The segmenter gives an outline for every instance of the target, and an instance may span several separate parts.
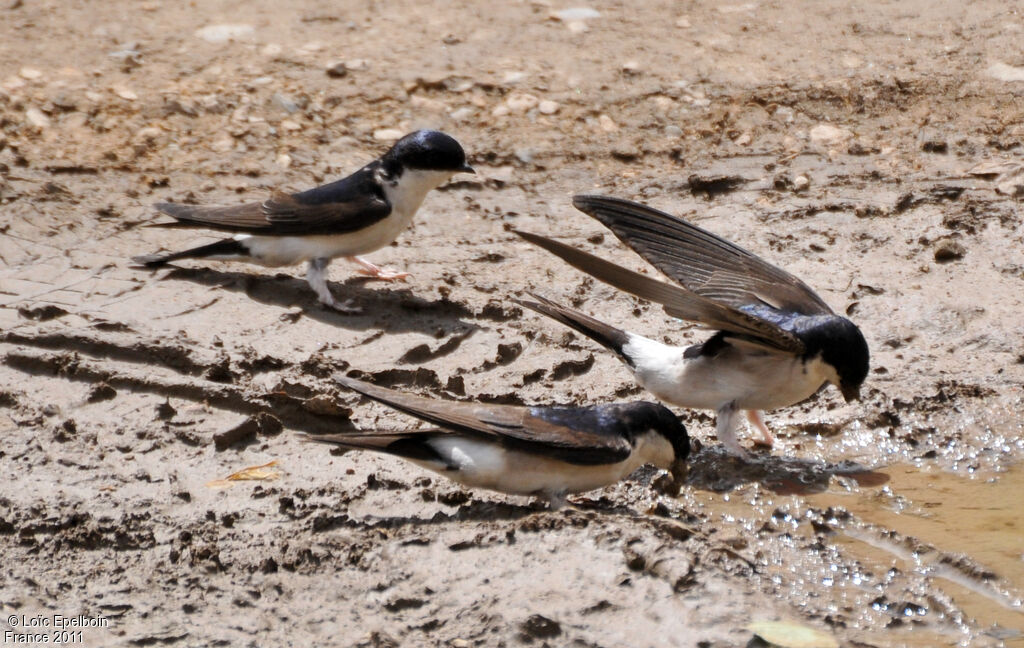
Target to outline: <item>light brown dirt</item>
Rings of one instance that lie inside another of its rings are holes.
[[[832,633],[843,646],[1023,646],[1019,493],[1022,432],[1024,233],[1012,169],[1024,161],[1024,80],[1024,19],[1012,3],[694,2],[593,3],[601,15],[574,25],[551,17],[566,6],[544,1],[506,3],[150,2],[77,3],[5,0],[0,17],[0,471],[0,604],[4,618],[85,614],[110,625],[82,631],[85,645],[592,646],[747,646],[751,620],[788,618]],[[704,336],[651,306],[592,281],[513,236],[511,227],[551,235],[638,268],[644,265],[569,202],[580,191],[635,198],[698,222],[800,276],[861,326],[874,354],[864,402],[846,406],[833,390],[768,416],[782,444],[746,465],[721,453],[707,412],[680,412],[701,446],[678,499],[656,491],[649,471],[554,513],[488,492],[467,492],[397,460],[303,444],[295,432],[412,422],[333,387],[331,373],[361,371],[377,382],[443,398],[573,404],[647,397],[609,353],[510,302],[531,289],[643,334],[681,344]],[[129,256],[212,241],[200,233],[146,229],[159,199],[221,203],[261,199],[274,189],[303,189],[348,173],[386,149],[376,130],[436,127],[457,136],[482,174],[430,194],[410,231],[371,259],[412,272],[408,284],[366,283],[340,261],[332,267],[333,289],[366,309],[359,317],[320,309],[299,268],[278,272],[240,264],[187,262],[153,274],[129,267]],[[277,480],[213,488],[207,483],[275,459]],[[224,23],[253,27],[229,42],[207,43],[196,30]],[[249,441],[218,450],[214,439],[251,419]],[[721,177],[734,179],[727,191],[705,190]],[[340,61],[350,64],[340,79],[324,71]],[[556,101],[557,113],[542,114],[535,101]]]

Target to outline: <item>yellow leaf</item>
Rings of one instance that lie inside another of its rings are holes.
[[[769,644],[783,648],[838,648],[839,644],[832,636],[792,621],[760,621],[749,624],[746,628]]]
[[[214,480],[207,483],[206,486],[210,488],[221,488],[230,487],[235,481],[256,481],[273,480],[279,478],[281,474],[280,470],[275,468],[278,460],[273,460],[265,464],[248,467],[234,473],[224,479]]]

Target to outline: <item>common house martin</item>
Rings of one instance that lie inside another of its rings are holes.
[[[403,431],[366,430],[324,435],[306,435],[311,440],[338,445],[350,449],[370,450],[398,456],[469,487],[483,488],[510,494],[542,497],[555,507],[563,504],[565,495],[597,489],[618,482],[646,463],[669,470],[678,478],[691,448],[685,427],[672,412],[660,404],[645,402],[603,404],[580,407],[566,406],[521,406],[438,400],[411,395],[336,374],[335,379],[344,386],[437,427]]]
[[[584,314],[542,298],[520,303],[575,329],[616,353],[630,367],[639,383],[663,402],[683,407],[716,410],[716,429],[719,440],[735,454],[745,454],[735,435],[736,418],[742,409],[761,436],[761,442],[770,446],[775,440],[763,420],[763,411],[787,406],[807,399],[829,382],[838,387],[847,401],[856,400],[869,368],[869,349],[861,331],[851,321],[834,313],[814,291],[794,276],[718,236],[674,216],[631,201],[606,196],[577,195],[573,205],[611,229],[619,239],[679,285],[671,284],[627,269],[557,241],[523,231],[517,234],[563,259],[571,265],[619,289],[660,304],[669,315],[717,330],[707,341],[687,347],[671,346],[610,326]]]
[[[363,267],[362,273],[378,279],[391,280],[406,278],[408,274],[387,271],[359,257],[391,243],[408,226],[427,193],[460,172],[474,173],[460,144],[448,134],[431,130],[420,130],[402,137],[381,157],[343,179],[295,194],[275,192],[266,201],[233,206],[199,206],[176,203],[156,203],[155,208],[177,220],[153,226],[177,228],[203,228],[233,233],[233,237],[179,252],[134,257],[133,261],[147,267],[158,267],[178,259],[197,258],[239,260],[275,267],[308,262],[307,281],[324,305],[346,313],[360,312],[350,301],[338,302],[331,293],[326,280],[327,268],[332,258],[345,257]]]

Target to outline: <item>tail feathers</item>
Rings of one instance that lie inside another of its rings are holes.
[[[449,463],[433,447],[430,442],[435,436],[445,434],[439,429],[422,429],[411,431],[357,431],[329,434],[303,434],[304,441],[340,446],[344,451],[357,450],[367,450],[390,454],[408,459],[445,464]]]
[[[599,321],[578,311],[557,304],[547,299],[531,293],[532,297],[538,301],[530,301],[514,300],[519,304],[552,318],[583,334],[616,353],[624,361],[632,367],[634,364],[633,359],[624,352],[623,347],[630,342],[630,333]]]
[[[248,256],[248,249],[239,241],[232,239],[227,239],[182,251],[163,255],[157,254],[144,255],[132,257],[132,261],[138,265],[150,268],[157,268],[176,260],[190,258],[203,258],[223,256]]]

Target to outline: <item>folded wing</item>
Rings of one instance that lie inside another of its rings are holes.
[[[204,228],[230,232],[266,235],[296,235],[341,234],[359,230],[387,217],[391,210],[378,185],[371,182],[372,175],[365,169],[342,180],[298,194],[274,193],[267,201],[233,206],[200,206],[175,203],[158,203],[154,206],[160,211],[175,218],[177,222],[155,225],[159,227],[175,227]]]
[[[458,433],[487,438],[526,451],[580,465],[594,465],[619,462],[627,458],[633,449],[630,440],[617,432],[615,419],[604,420],[593,408],[574,408],[580,416],[567,416],[564,408],[548,408],[435,400],[403,393],[337,374],[334,379],[343,385],[405,413]],[[564,410],[555,414],[556,409]]]

